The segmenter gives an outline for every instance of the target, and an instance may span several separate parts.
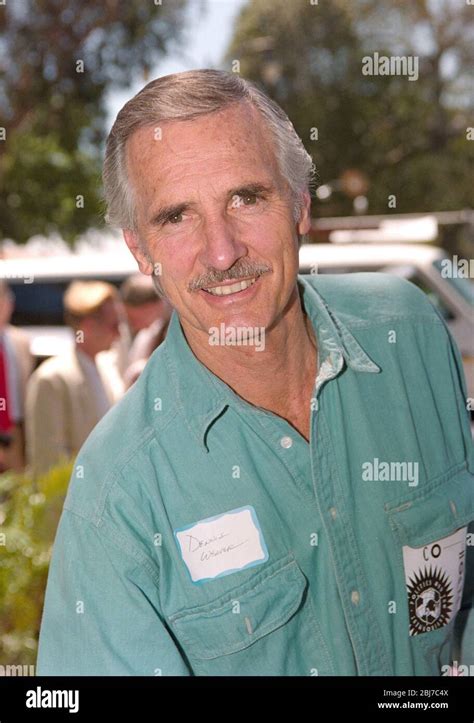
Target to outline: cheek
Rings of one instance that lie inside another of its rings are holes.
[[[283,265],[291,264],[291,266],[298,265],[298,246],[297,237],[294,229],[289,226],[286,217],[284,225],[281,218],[272,218],[271,221],[260,225],[254,229],[252,234],[248,238],[250,253],[269,261],[272,265],[275,272]]]
[[[272,248],[291,247],[291,242],[295,235],[296,231],[293,225],[287,209],[282,208],[276,210],[271,213],[256,217],[253,221],[248,223],[248,230],[254,239],[260,239],[265,247]]]
[[[192,239],[183,235],[181,238],[153,239],[147,239],[147,246],[149,259],[152,264],[160,264],[163,274],[168,273],[171,278],[177,277],[189,266],[192,253]]]
[[[196,274],[188,259],[182,255],[176,254],[162,261],[162,274],[160,278],[160,282],[164,292],[165,297],[169,298],[171,303],[182,297],[186,294],[186,286]]]

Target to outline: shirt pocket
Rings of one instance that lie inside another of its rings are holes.
[[[403,625],[408,636],[415,656],[421,654],[430,672],[424,674],[441,675],[443,666],[451,663],[455,619],[461,605],[465,580],[467,527],[474,518],[474,476],[464,467],[450,472],[425,491],[421,491],[402,504],[386,505],[386,511],[397,542],[397,566],[399,575],[405,584],[404,617]]]
[[[168,617],[168,621],[195,673],[199,675],[329,675],[334,673],[324,641],[313,611],[313,605],[308,593],[308,581],[291,553],[272,564],[268,564],[244,583],[207,604],[185,609]]]

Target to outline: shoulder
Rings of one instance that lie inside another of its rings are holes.
[[[138,379],[124,395],[106,414],[94,428],[80,450],[75,462],[65,506],[80,515],[97,521],[101,516],[107,499],[120,483],[126,469],[128,478],[138,459],[146,458],[150,447],[176,414],[176,407],[172,402],[170,385],[161,356],[160,349],[157,349]],[[131,486],[135,486],[140,482],[135,476]]]
[[[422,317],[424,321],[429,320],[442,324],[441,320],[426,294],[415,285],[407,280],[388,273],[370,273],[328,274],[305,275],[301,277],[321,295],[331,310],[369,322],[375,322],[404,317],[410,319]]]
[[[68,377],[77,366],[77,361],[73,352],[52,357],[51,357],[42,362],[33,373],[31,377],[32,382],[39,382],[48,380],[52,382],[63,379]]]

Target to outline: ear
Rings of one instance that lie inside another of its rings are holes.
[[[304,191],[302,194],[302,206],[300,212],[300,216],[299,220],[297,224],[298,233],[301,235],[305,235],[310,231],[311,227],[311,199],[310,195],[308,191]]]
[[[152,275],[153,271],[153,264],[149,256],[144,249],[136,233],[130,229],[122,229],[124,239],[129,249],[136,260],[140,270],[143,274]]]

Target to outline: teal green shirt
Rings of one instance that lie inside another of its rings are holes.
[[[319,371],[311,403],[311,428],[309,444],[285,419],[247,403],[195,358],[174,312],[165,343],[154,352],[138,381],[96,427],[77,457],[54,546],[42,620],[37,671],[39,675],[444,675],[453,659],[474,664],[472,622],[468,615],[472,602],[472,537],[466,529],[474,517],[474,456],[460,355],[445,325],[425,295],[410,283],[385,274],[298,276],[302,303],[315,329],[319,350]]]

